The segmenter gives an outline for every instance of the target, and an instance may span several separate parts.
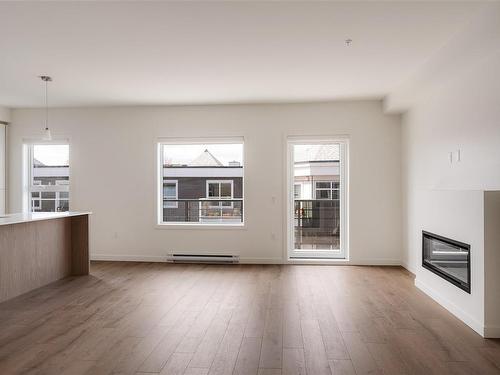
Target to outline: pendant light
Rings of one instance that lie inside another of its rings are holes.
[[[45,127],[42,138],[43,140],[48,141],[52,140],[52,137],[51,132],[49,128],[48,121],[48,82],[52,82],[52,78],[49,76],[40,76],[41,80],[45,82]]]

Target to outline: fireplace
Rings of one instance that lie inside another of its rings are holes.
[[[470,245],[451,239],[428,232],[422,230],[422,266],[470,294],[471,290]]]

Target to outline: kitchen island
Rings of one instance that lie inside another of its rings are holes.
[[[68,276],[89,275],[89,212],[62,212],[60,213],[28,213],[7,215],[0,217],[0,302],[14,297]]]

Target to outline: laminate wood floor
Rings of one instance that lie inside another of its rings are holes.
[[[0,374],[90,374],[186,374],[190,375],[227,374],[275,375],[280,374],[500,374],[500,341],[482,338],[414,287],[411,275],[402,268],[393,267],[216,265],[179,265],[155,263],[94,262],[89,276],[68,278],[0,304]]]

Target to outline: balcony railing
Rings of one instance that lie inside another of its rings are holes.
[[[340,245],[340,200],[324,200],[294,200],[294,207],[295,249],[339,249]]]
[[[214,224],[237,224],[243,222],[243,199],[214,199],[203,198],[199,199],[163,199],[163,222],[171,222]]]

